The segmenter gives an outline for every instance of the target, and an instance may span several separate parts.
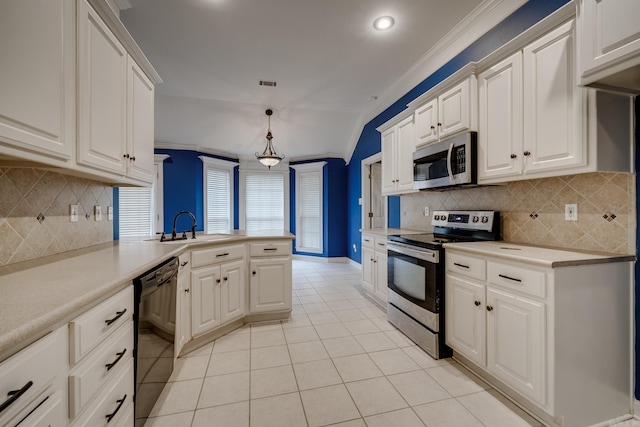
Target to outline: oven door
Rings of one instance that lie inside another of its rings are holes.
[[[409,245],[389,241],[387,245],[388,253],[388,288],[408,301],[432,313],[440,313],[440,284],[443,280],[438,251],[414,247]]]

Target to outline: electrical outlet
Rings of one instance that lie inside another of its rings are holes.
[[[565,220],[570,221],[577,221],[578,219],[578,205],[576,204],[565,204]]]
[[[112,221],[113,219],[113,208],[112,206],[108,206],[107,209],[107,219],[108,221]]]
[[[101,221],[102,219],[102,210],[100,205],[95,205],[94,208],[94,220],[97,221]]]
[[[74,223],[77,222],[78,222],[78,205],[69,205],[70,209],[69,211],[70,217],[70,222]]]
[[[424,216],[427,217],[430,215],[430,209],[427,205],[427,207],[424,207]]]
[[[353,251],[354,253],[357,252],[357,246],[354,242],[353,247]]]

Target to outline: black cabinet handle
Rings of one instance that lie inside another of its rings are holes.
[[[216,278],[216,283],[220,283],[221,281],[219,277],[217,280]]]
[[[125,401],[127,397],[127,394],[125,394],[122,399],[117,400],[118,405],[114,412],[105,416],[107,419],[107,423],[109,423],[118,412],[121,408]]]
[[[7,393],[9,397],[7,400],[0,405],[0,413],[2,412],[10,406],[16,401],[33,385],[33,381],[28,381],[21,389],[17,390],[12,390]]]
[[[264,248],[263,251],[277,251],[277,248]]]
[[[469,266],[457,263],[454,262],[454,265],[459,267],[468,269],[470,268]]]
[[[474,301],[475,306],[480,306],[481,304],[481,302],[479,301]]]
[[[523,281],[520,279],[515,278],[511,277],[501,274],[498,275],[498,276],[505,279],[521,283]]]
[[[230,254],[228,253],[223,253],[221,254],[217,254],[216,257],[222,257],[227,256]]]
[[[106,325],[108,326],[115,322],[116,321],[126,313],[127,309],[126,308],[121,311],[116,312],[116,316],[110,319],[106,320],[105,321]]]
[[[116,353],[117,358],[111,363],[105,365],[105,366],[107,370],[108,371],[114,367],[122,358],[125,354],[127,350],[126,347],[123,351]]]
[[[185,261],[179,265],[182,267],[183,267],[187,265],[188,263],[188,261]]]
[[[516,154],[512,154],[511,153],[510,158],[513,159],[517,158],[517,155]]]
[[[528,156],[532,153],[530,151],[524,151],[524,156]]]
[[[253,270],[252,275],[256,275],[256,271],[254,271]]]
[[[492,311],[493,311],[494,308],[492,306],[488,306],[486,307],[487,311],[491,312]]]
[[[223,280],[223,281],[227,281],[228,279],[228,277],[224,277]]]

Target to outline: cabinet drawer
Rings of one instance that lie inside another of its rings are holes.
[[[69,375],[69,418],[75,418],[102,387],[106,383],[119,372],[120,368],[133,356],[133,322],[129,322],[121,327],[117,332],[103,343]]]
[[[4,361],[0,365],[0,398],[2,403],[8,402],[10,396],[9,393],[18,390],[25,390],[21,393],[13,394],[15,400],[0,413],[0,425],[4,425],[21,412],[23,417],[35,409],[46,396],[64,387],[67,355],[67,339],[66,328],[63,327],[51,333]]]
[[[546,280],[545,273],[541,271],[532,270],[525,267],[514,265],[489,261],[487,267],[489,283],[500,285],[528,294],[544,298],[546,294],[545,288]]]
[[[373,249],[374,247],[374,239],[375,239],[372,235],[364,234],[362,236],[362,247],[368,247]]]
[[[130,286],[77,318],[69,323],[70,337],[70,362],[72,366],[78,362],[109,335],[121,325],[132,320],[133,312],[133,286]]]
[[[133,404],[134,384],[133,359],[130,359],[125,366],[106,386],[103,393],[98,396],[82,415],[73,425],[73,427],[87,426],[88,427],[96,427],[116,425],[121,425],[126,416],[130,416],[129,406]],[[132,419],[128,425],[133,425]],[[107,421],[109,416],[111,416],[110,421]]]
[[[374,240],[374,249],[377,251],[386,253],[387,251],[387,241],[386,237],[375,237]]]
[[[475,278],[482,280],[485,280],[486,274],[486,264],[485,260],[471,256],[445,251],[446,265],[447,271],[453,272]]]
[[[229,246],[217,247],[192,251],[191,256],[192,268],[195,268],[229,260],[245,257],[245,249],[244,245],[235,245],[233,246]]]
[[[291,254],[291,241],[286,241],[284,242],[280,242],[250,243],[250,254],[252,257],[257,256],[286,256]]]

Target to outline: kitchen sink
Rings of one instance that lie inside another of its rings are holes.
[[[160,243],[169,244],[185,244],[201,242],[200,243],[232,239],[236,235],[230,234],[206,234],[204,235],[197,235],[195,239],[190,238],[184,239],[171,240],[170,236]],[[150,239],[146,239],[146,241],[155,241],[160,242],[160,237]]]

